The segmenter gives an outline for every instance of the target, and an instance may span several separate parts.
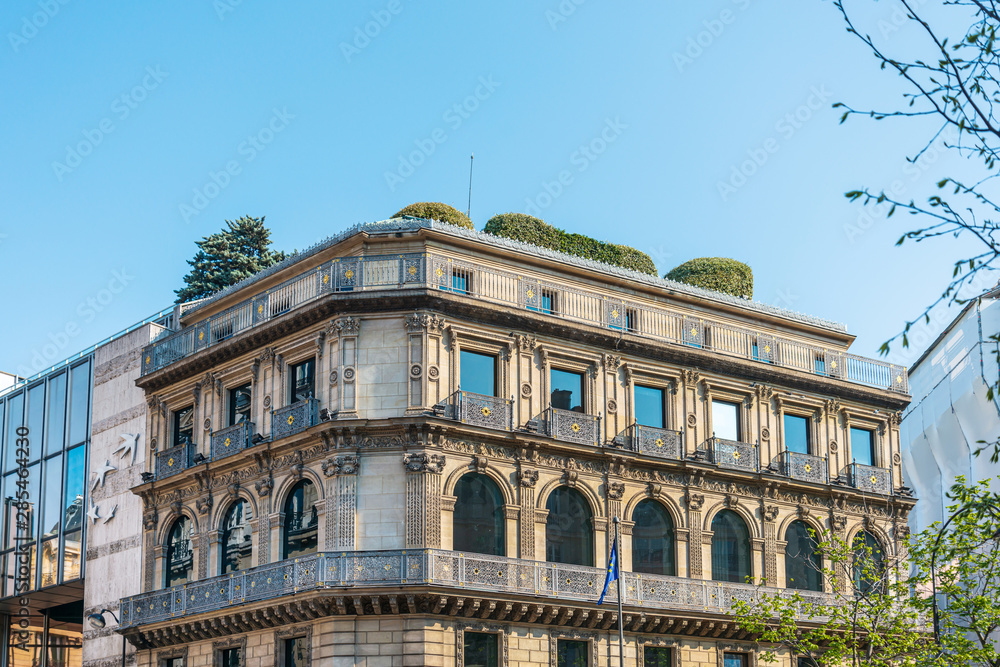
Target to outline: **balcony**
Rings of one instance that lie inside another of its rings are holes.
[[[155,474],[157,479],[163,479],[181,472],[191,466],[195,447],[191,444],[182,444],[157,453],[155,463]]]
[[[890,470],[856,463],[852,463],[848,468],[848,473],[850,485],[861,491],[883,495],[892,495],[892,483]]]
[[[600,417],[579,412],[549,407],[543,414],[544,428],[544,434],[555,439],[580,444],[597,446],[601,445],[600,426]]]
[[[706,443],[710,461],[722,467],[753,472],[757,472],[759,466],[758,449],[757,445],[719,438],[711,438]]]
[[[309,428],[317,423],[319,401],[314,398],[309,398],[272,411],[272,440],[277,440],[281,438],[293,435]]]
[[[825,484],[829,482],[827,458],[791,451],[783,451],[780,456],[780,467],[782,474],[790,478],[803,481]]]
[[[615,438],[615,444],[625,449],[641,454],[658,458],[676,460],[683,458],[683,432],[633,424],[625,431]]]
[[[435,407],[435,413],[450,419],[466,424],[502,431],[513,431],[513,400],[465,391],[457,391],[440,404]]]
[[[346,292],[376,292],[391,289],[441,289],[454,297],[498,305],[611,330],[657,342],[701,348],[720,354],[901,393],[908,393],[907,374],[905,367],[816,347],[763,332],[699,318],[676,311],[623,300],[618,292],[558,284],[523,272],[509,272],[466,261],[460,256],[439,252],[341,258],[326,263],[181,330],[162,337],[144,348],[141,371],[144,376],[318,299]],[[371,227],[383,231],[413,231],[423,228],[436,228],[438,223],[420,220],[399,220]],[[653,279],[634,276],[664,289],[671,286]],[[587,265],[594,270],[613,270],[609,267]],[[482,236],[483,243],[495,242],[494,237]]]
[[[120,606],[121,628],[133,628],[260,601],[271,600],[309,590],[332,589],[342,595],[344,590],[358,596],[363,589],[401,589],[405,593],[416,587],[453,588],[464,591],[514,594],[541,601],[555,599],[595,604],[600,594],[606,573],[604,569],[431,549],[322,553],[252,568],[247,570],[122,599]],[[622,604],[649,610],[685,610],[704,613],[728,613],[737,600],[753,600],[760,592],[775,592],[780,589],[758,589],[751,585],[624,572],[625,594]],[[787,591],[802,595],[808,603],[823,604],[831,601],[825,594],[802,591]],[[608,592],[608,601],[617,602],[617,590],[613,585]]]
[[[210,451],[212,460],[216,460],[236,454],[250,446],[253,435],[254,423],[244,420],[234,425],[213,433],[211,437]]]

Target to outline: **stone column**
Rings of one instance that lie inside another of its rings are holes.
[[[423,453],[406,453],[403,458],[403,464],[406,470],[406,481],[405,544],[406,548],[440,548],[441,536],[441,473],[445,464],[445,456]]]
[[[356,546],[357,488],[357,475],[359,468],[359,460],[356,455],[350,454],[327,459],[322,465],[323,472],[327,477],[326,528],[326,549],[331,550],[354,550]]]
[[[523,468],[518,470],[520,510],[520,547],[519,558],[531,560],[535,558],[535,488],[539,475],[537,470]]]
[[[704,494],[687,491],[686,500],[688,508],[689,545],[689,577],[693,579],[703,578],[704,572],[703,568],[702,509],[705,499]]]

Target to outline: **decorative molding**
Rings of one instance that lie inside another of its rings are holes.
[[[342,456],[332,457],[322,462],[322,470],[325,476],[330,477],[341,475],[349,475],[357,473],[359,468],[359,456],[351,454]]]
[[[414,473],[428,472],[435,473],[440,473],[443,469],[447,458],[443,455],[428,454],[422,453],[408,453],[404,454],[402,461],[407,472]]]

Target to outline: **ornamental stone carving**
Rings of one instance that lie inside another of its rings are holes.
[[[520,486],[528,488],[534,488],[539,478],[539,473],[537,470],[529,469],[522,469],[517,472],[517,475]]]
[[[403,455],[403,464],[407,471],[416,473],[423,472],[440,473],[443,469],[447,458],[443,455],[437,455],[422,453],[408,453]]]
[[[774,522],[778,516],[779,510],[778,506],[772,505],[767,505],[763,508],[763,512],[762,512],[764,520],[768,522]]]
[[[705,497],[703,494],[695,493],[688,491],[685,497],[689,510],[694,511],[700,511],[704,505]]]
[[[198,514],[203,515],[207,515],[210,511],[213,505],[213,499],[211,494],[204,499],[196,499],[195,503]]]
[[[154,510],[143,514],[143,528],[146,530],[154,530],[158,523],[158,517],[157,512]]]
[[[345,456],[332,457],[323,462],[322,467],[323,472],[327,477],[331,477],[339,475],[349,475],[357,473],[359,468],[359,458],[355,455],[343,455]]]
[[[440,371],[439,367],[435,365],[431,365],[428,369],[428,378],[433,381],[438,380],[440,376]]]
[[[621,482],[611,482],[607,484],[607,495],[610,500],[620,500],[623,498],[625,490],[625,484]]]
[[[352,317],[347,317],[333,321],[328,329],[328,333],[335,334],[339,336],[358,336],[360,333],[361,321]]]
[[[259,497],[265,497],[269,495],[273,489],[274,482],[272,477],[267,477],[255,482],[255,488]]]

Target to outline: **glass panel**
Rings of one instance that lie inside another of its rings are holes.
[[[14,534],[16,519],[16,501],[17,489],[16,482],[18,478],[16,472],[5,475],[3,479],[3,521],[2,542],[0,548],[5,549],[9,548],[13,545],[11,541]]]
[[[79,579],[81,574],[82,550],[82,544],[81,539],[82,531],[75,531],[64,536],[62,570],[62,581],[67,582]]]
[[[6,451],[4,469],[5,473],[17,469],[16,452],[17,446],[16,441],[18,437],[16,432],[17,428],[23,425],[24,393],[20,393],[8,399],[7,408]]]
[[[174,412],[173,435],[173,446],[188,445],[193,443],[193,429],[194,407],[192,406]]]
[[[165,586],[168,587],[189,582],[192,578],[193,572],[193,557],[192,538],[193,530],[190,520],[186,517],[181,517],[175,521],[171,529],[168,539],[165,567]]]
[[[90,363],[86,362],[72,369],[71,379],[70,435],[70,446],[82,442],[88,438],[90,429],[89,414]]]
[[[549,496],[546,506],[548,513],[546,531],[546,561],[553,562],[589,566],[594,566],[593,532],[590,508],[583,496],[577,491],[568,487],[557,487]]]
[[[644,654],[643,667],[671,667],[672,653],[670,648],[664,647],[644,646]]]
[[[635,385],[634,389],[635,399],[635,420],[637,424],[658,428],[666,428],[666,424],[664,408],[665,404],[665,393],[663,389],[639,385]]]
[[[498,657],[498,635],[493,633],[485,633],[464,631],[464,667],[495,667],[499,666]]]
[[[246,569],[251,566],[252,544],[252,533],[250,523],[252,519],[252,510],[250,504],[244,500],[238,500],[228,512],[224,522],[222,538],[222,556],[221,573],[224,574]]]
[[[885,567],[885,560],[882,548],[877,538],[867,531],[862,531],[855,536],[852,547],[854,552],[853,561],[853,574],[855,590],[860,593],[870,593],[880,586],[882,577]]]
[[[45,451],[46,455],[63,449],[65,436],[66,380],[66,372],[50,378],[48,386],[48,401],[45,440],[46,444]]]
[[[747,656],[743,654],[725,653],[724,656],[724,667],[746,667],[747,663],[746,660]]]
[[[311,398],[315,395],[314,383],[315,371],[315,359],[310,359],[299,364],[290,366],[292,382],[290,388],[289,404],[294,403]]]
[[[740,441],[739,432],[738,405],[733,403],[718,401],[712,401],[712,425],[714,437],[735,441]]]
[[[28,401],[26,413],[26,424],[29,430],[28,436],[30,444],[30,460],[36,460],[40,458],[42,453],[44,414],[45,384],[41,383],[31,388],[28,392]]]
[[[673,576],[676,574],[674,537],[674,527],[671,519],[665,508],[655,500],[645,499],[638,504],[633,514],[633,571],[642,573]]]
[[[49,626],[47,638],[47,667],[82,667],[82,602],[76,606],[69,604],[49,610]]]
[[[59,560],[59,541],[56,537],[42,542],[40,553],[41,579],[40,586],[44,587],[53,585],[57,583]]]
[[[284,643],[284,663],[283,667],[308,667],[309,663],[308,656],[309,654],[306,636],[286,639]]]
[[[43,539],[57,535],[59,531],[62,513],[60,500],[62,480],[62,456],[61,454],[44,461],[45,475],[44,496],[40,501],[42,508],[41,522]]]
[[[583,388],[584,378],[583,374],[553,368],[550,372],[551,394],[551,406],[559,409],[583,412],[582,404],[583,400]]]
[[[318,499],[317,492],[312,482],[302,481],[293,490],[285,502],[284,513],[284,522],[283,559],[292,558],[315,552],[317,547],[318,529],[318,517],[316,503]]]
[[[743,520],[731,510],[722,510],[712,521],[712,572],[713,580],[746,583],[748,577],[752,574],[751,570],[749,532]]]
[[[805,454],[810,454],[809,439],[809,423],[808,418],[796,415],[785,414],[783,419],[784,429],[784,447],[786,451],[795,452]]]
[[[815,537],[811,534],[807,525],[800,521],[795,521],[789,527],[786,533],[786,559],[785,563],[786,579],[786,588],[816,591],[822,591],[821,562]]]
[[[851,427],[850,431],[851,445],[851,454],[854,462],[862,465],[874,466],[873,433],[869,430]]]
[[[588,661],[588,647],[586,641],[559,639],[557,641],[557,663],[558,667],[587,667]]]
[[[64,513],[63,520],[64,530],[69,531],[82,528],[84,513],[84,487],[86,480],[85,460],[86,446],[79,446],[66,453],[66,474],[64,480]]]
[[[27,512],[28,518],[26,531],[19,526],[18,534],[24,539],[31,541],[37,539],[38,519],[38,513],[40,506],[40,463],[34,463],[28,467],[29,476],[27,490],[28,494],[26,500],[22,500],[22,511],[25,507],[24,503],[27,503]]]
[[[461,478],[455,488],[456,502],[453,523],[453,550],[460,551],[502,556],[505,555],[503,498],[497,485],[484,474],[470,473]]]
[[[0,399],[0,457],[4,456],[3,455],[3,449],[2,444],[4,440],[5,426],[4,418],[6,410],[6,402]]]
[[[229,390],[229,420],[228,425],[234,425],[242,421],[250,421],[252,400],[251,385],[247,384],[240,387]]]
[[[11,615],[7,647],[7,667],[37,667],[42,663],[44,619],[39,615],[30,615],[27,620],[29,625],[26,629],[19,626],[20,618]]]
[[[491,396],[496,396],[496,357],[489,355],[462,350],[460,354],[460,390]]]
[[[241,650],[238,648],[222,649],[219,654],[220,660],[220,667],[240,667],[241,659]]]
[[[165,659],[162,663],[162,667],[184,667],[184,663],[183,658],[179,657]]]

